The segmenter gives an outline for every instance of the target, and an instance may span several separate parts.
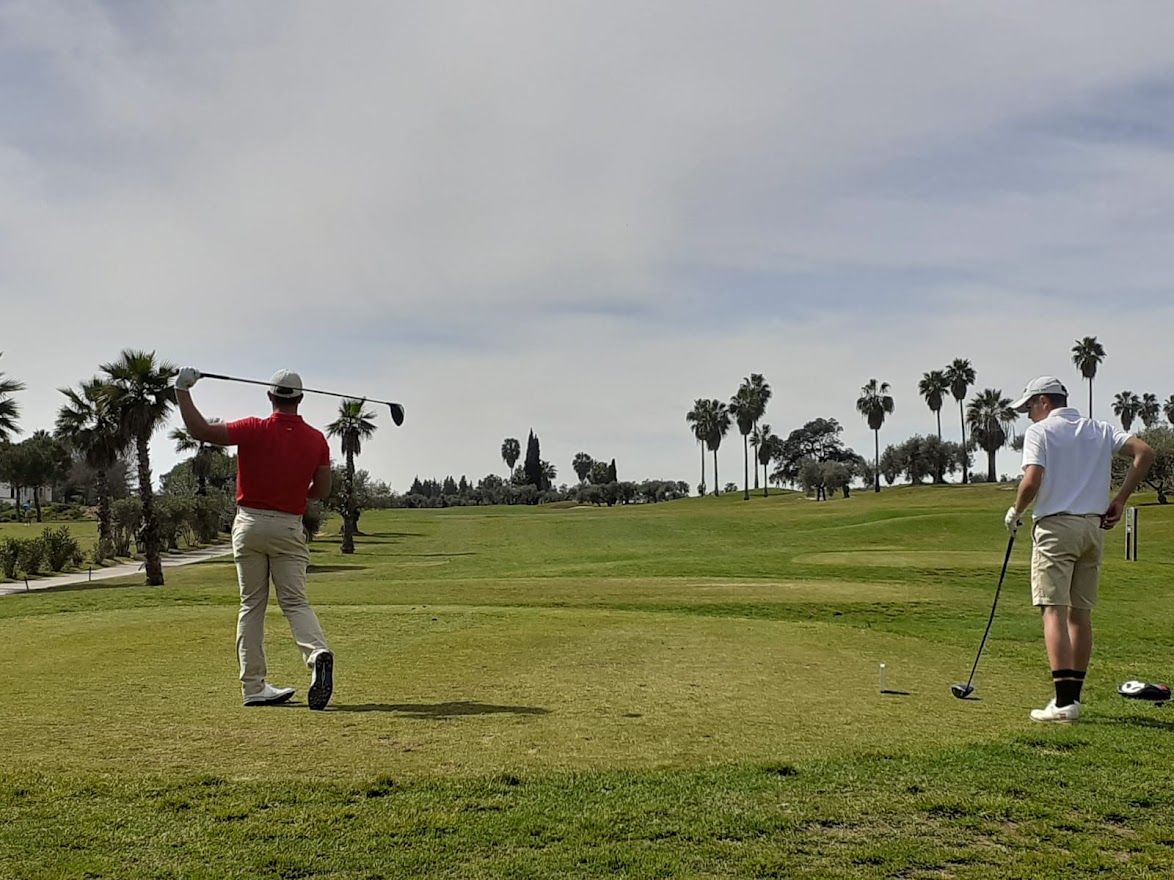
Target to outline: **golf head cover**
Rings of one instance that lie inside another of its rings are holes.
[[[1157,702],[1165,702],[1171,700],[1171,691],[1169,686],[1162,684],[1154,684],[1136,680],[1132,680],[1122,683],[1118,688],[1118,692],[1121,696],[1131,699],[1145,700]]]

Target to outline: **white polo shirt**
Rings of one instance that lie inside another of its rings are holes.
[[[1024,435],[1023,466],[1040,465],[1044,470],[1041,488],[1034,503],[1033,518],[1037,520],[1056,513],[1083,514],[1103,514],[1108,507],[1111,487],[1111,459],[1122,447],[1131,435],[1107,423],[1081,417],[1075,408],[1066,407],[1052,410],[1046,418],[1029,426]]]

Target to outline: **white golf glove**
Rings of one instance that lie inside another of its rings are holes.
[[[1012,536],[1016,535],[1018,529],[1022,526],[1023,522],[1014,505],[1012,505],[1008,510],[1004,518],[1004,523],[1007,529]]]
[[[178,390],[189,390],[194,386],[201,376],[200,372],[192,367],[184,367],[179,370],[175,380],[174,387]]]

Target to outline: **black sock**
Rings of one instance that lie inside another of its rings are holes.
[[[1057,708],[1067,707],[1078,701],[1082,685],[1083,673],[1072,669],[1052,670],[1052,675],[1056,697],[1055,701]]]
[[[1081,670],[1071,670],[1075,686],[1074,701],[1080,701],[1081,697],[1082,689],[1087,671]]]

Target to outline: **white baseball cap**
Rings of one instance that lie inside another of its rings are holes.
[[[1067,389],[1057,378],[1049,376],[1040,376],[1030,381],[1025,388],[1022,396],[1011,404],[1012,408],[1018,412],[1027,412],[1029,401],[1034,397],[1042,394],[1057,395],[1067,397],[1068,393]]]
[[[289,369],[282,369],[274,373],[270,380],[270,392],[274,397],[290,399],[301,397],[303,392],[302,380],[299,374]]]

